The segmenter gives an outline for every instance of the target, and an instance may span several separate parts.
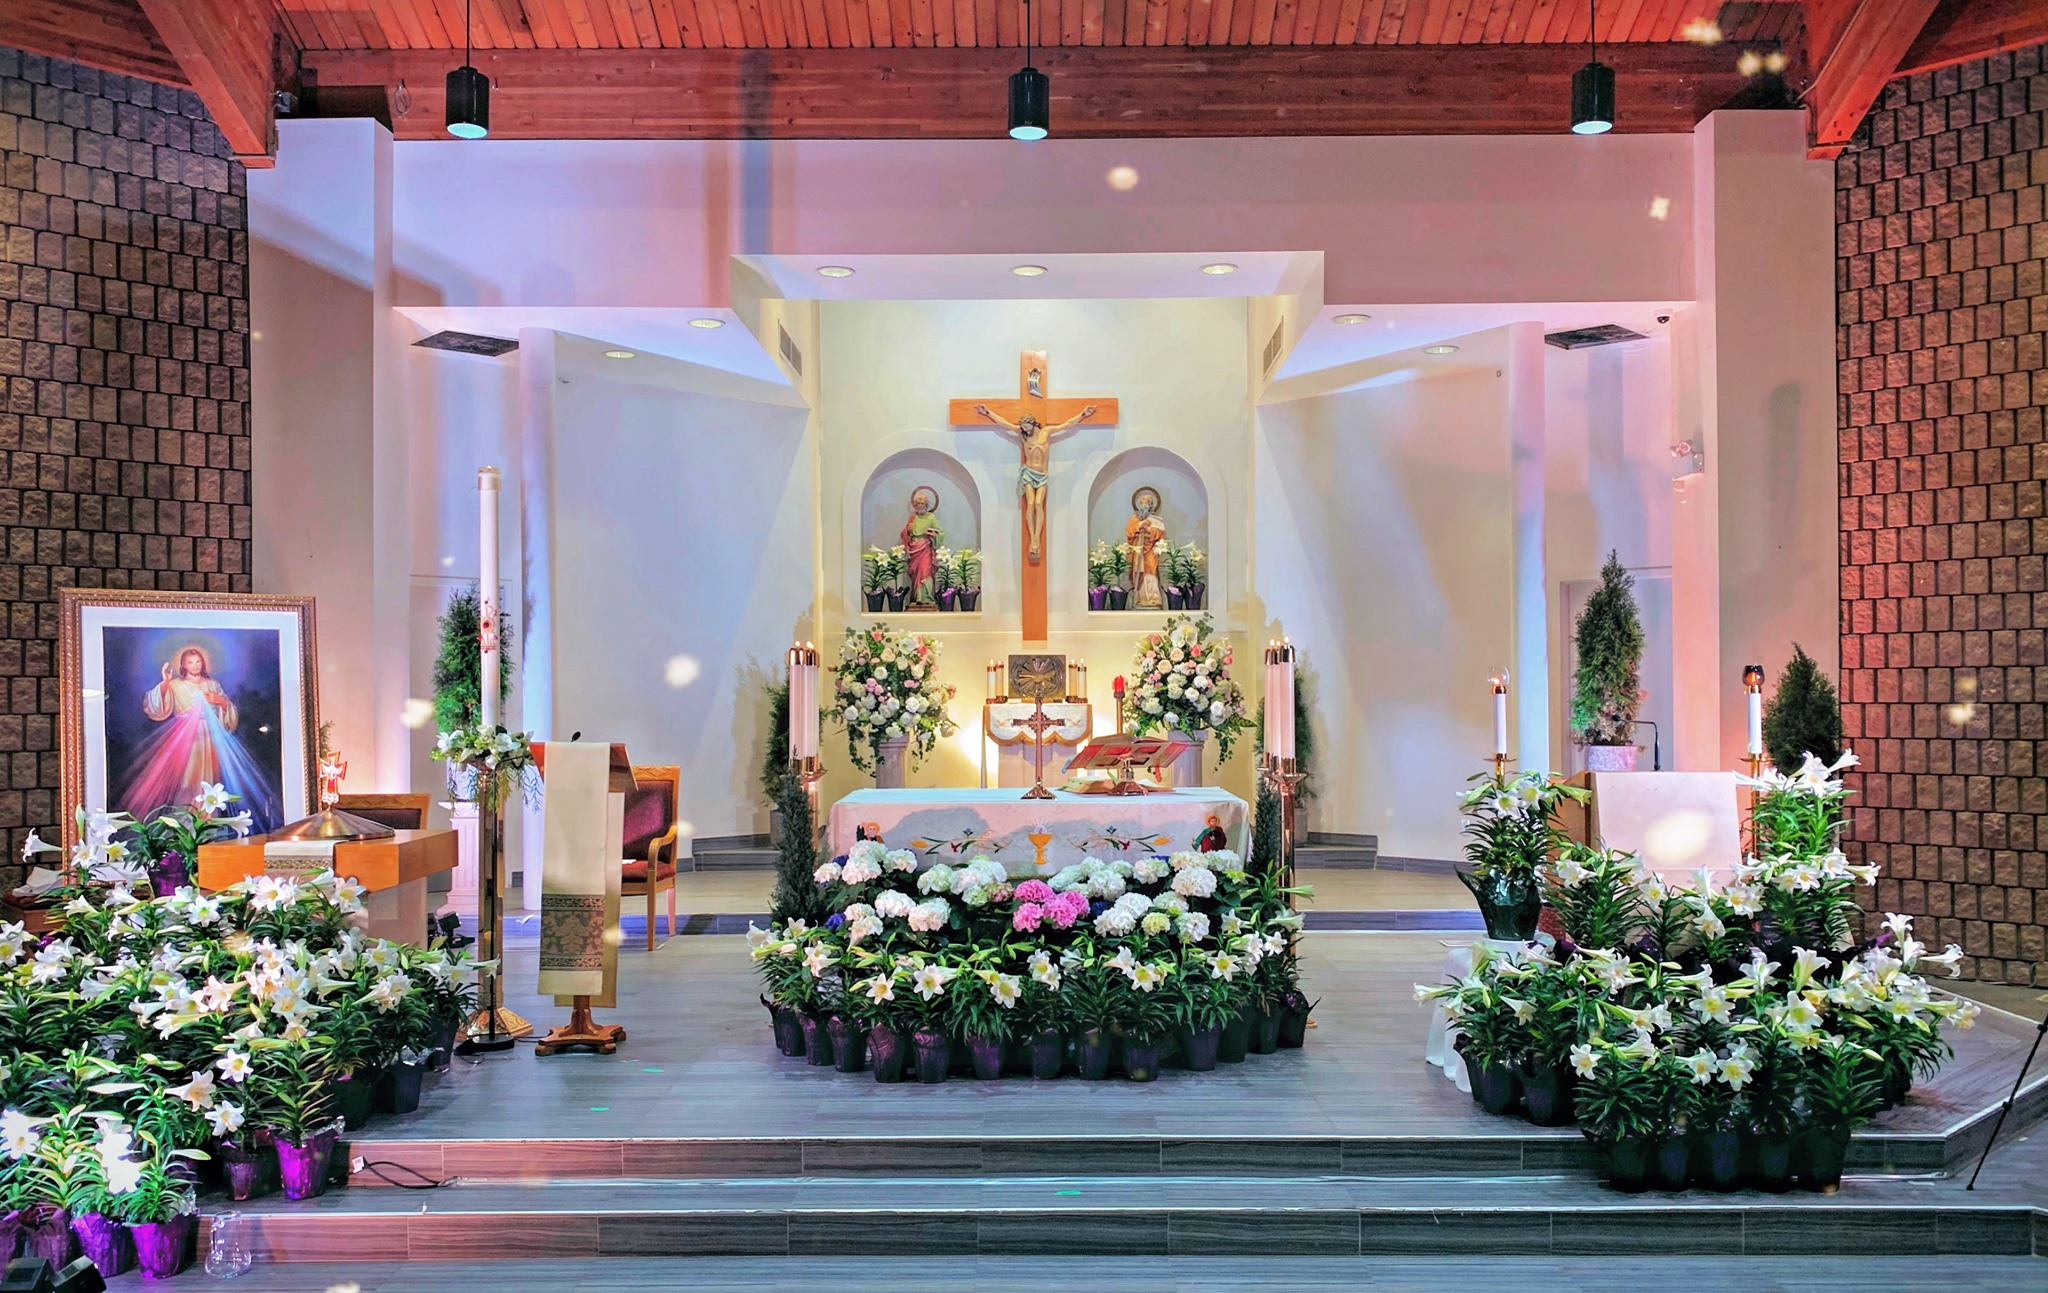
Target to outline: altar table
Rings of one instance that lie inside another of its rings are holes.
[[[457,836],[450,830],[399,830],[391,837],[333,843],[332,871],[366,886],[364,925],[370,936],[418,944],[427,937],[428,877],[454,868],[457,861]],[[265,858],[265,836],[252,836],[245,839],[202,845],[195,878],[199,888],[213,892],[252,876],[271,874],[303,879],[327,867],[317,862]]]
[[[1025,800],[1016,789],[943,789],[859,790],[840,799],[830,810],[828,839],[831,857],[842,856],[856,841],[858,829],[865,826],[891,849],[911,849],[923,866],[987,856],[1004,863],[1013,876],[1045,875],[1090,856],[1103,860],[1167,854],[1193,847],[1213,815],[1226,835],[1229,849],[1246,853],[1251,810],[1244,800],[1218,787],[1191,787],[1139,796],[1080,794],[1056,791],[1050,800]]]

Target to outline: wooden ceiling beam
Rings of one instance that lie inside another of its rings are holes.
[[[2037,43],[2048,42],[2048,5],[2039,0],[1941,0],[1896,69],[1899,75],[1917,74]]]
[[[281,44],[289,42],[271,0],[140,0],[142,9],[200,97],[237,159],[252,167],[273,166],[276,138],[274,112]]]
[[[1804,96],[1809,112],[1811,158],[1833,158],[1840,154],[1934,11],[1940,0],[1808,0],[1805,11],[1812,78]]]
[[[190,86],[185,74],[135,0],[7,0],[0,4],[0,44],[104,70],[180,87]]]
[[[1553,46],[1382,47],[1353,45],[1198,49],[1088,47],[1043,49],[1036,62],[1052,79],[1054,134],[1066,138],[1488,133],[1564,133],[1568,128],[1570,79],[1585,57],[1583,49]],[[493,138],[999,138],[1003,132],[1004,81],[1017,65],[1016,50],[864,49],[860,50],[478,50],[474,61],[493,81]],[[1745,88],[1730,51],[1683,44],[1603,45],[1602,59],[1617,69],[1622,132],[1684,132]],[[301,54],[301,74],[310,85],[411,87],[411,110],[392,124],[400,138],[442,138],[444,51],[308,51]]]

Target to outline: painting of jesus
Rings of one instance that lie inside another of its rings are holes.
[[[66,590],[62,595],[60,671],[64,701],[64,796],[66,811],[77,804],[147,818],[166,808],[189,807],[205,785],[219,785],[240,798],[238,808],[251,814],[253,833],[265,833],[310,814],[318,730],[310,598],[95,590]]]

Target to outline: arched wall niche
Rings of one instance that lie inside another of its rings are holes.
[[[1138,490],[1149,487],[1157,491],[1162,503],[1157,514],[1166,524],[1166,542],[1177,548],[1191,542],[1213,559],[1208,492],[1201,475],[1191,463],[1168,448],[1147,445],[1129,448],[1110,457],[1096,472],[1089,493],[1088,551],[1101,541],[1123,544],[1128,523],[1134,513],[1133,498]]]
[[[944,547],[982,549],[982,506],[980,492],[969,470],[956,458],[931,448],[915,447],[898,450],[876,466],[863,487],[860,510],[860,549],[895,546],[908,516],[912,491],[919,486],[930,486],[939,494],[938,518],[945,531]]]

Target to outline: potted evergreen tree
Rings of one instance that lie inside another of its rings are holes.
[[[1633,578],[1612,550],[1601,572],[1601,582],[1587,602],[1576,624],[1578,663],[1574,679],[1571,726],[1585,746],[1587,768],[1592,771],[1633,771],[1638,753],[1634,732],[1641,701],[1640,668],[1643,649],[1643,633],[1632,593]]]
[[[439,619],[439,646],[431,675],[437,731],[444,732],[473,728],[482,721],[481,602],[479,586],[473,584],[453,594]],[[511,618],[500,605],[498,630],[501,666],[499,683],[501,707],[508,693],[513,670]],[[450,764],[448,774],[451,793],[458,800],[467,802],[473,798],[473,775]]]
[[[1765,710],[1763,722],[1764,747],[1774,767],[1783,770],[1799,769],[1807,752],[1831,766],[1841,756],[1842,728],[1839,700],[1834,685],[1813,659],[1794,643],[1794,656],[1778,680],[1778,685]]]

